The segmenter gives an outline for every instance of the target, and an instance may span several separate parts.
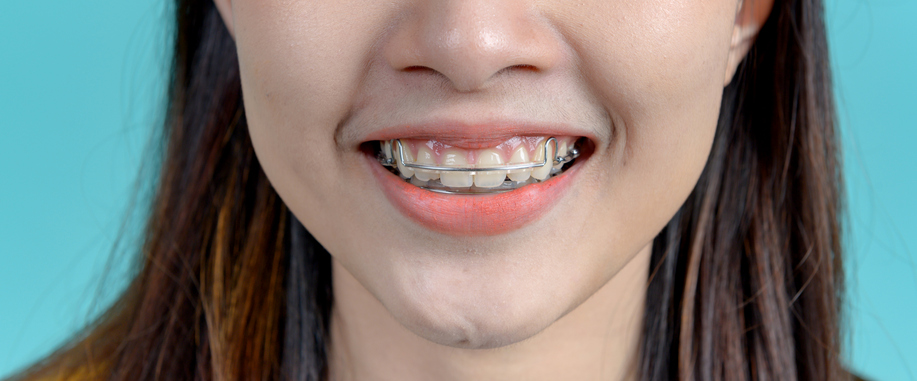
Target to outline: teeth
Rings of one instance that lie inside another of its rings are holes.
[[[418,179],[416,176],[415,176],[410,179],[410,183],[413,185],[418,186],[424,186],[428,185],[428,181]]]
[[[565,141],[559,143],[558,150],[557,154],[554,156],[564,157],[567,155],[568,151],[568,146],[566,142]],[[565,163],[561,162],[563,163],[558,163],[553,166],[555,169],[559,170]]]
[[[396,159],[397,166],[401,176],[407,179],[411,178],[414,174],[414,169],[404,166],[399,158],[399,153],[397,147],[394,152]],[[404,149],[403,156],[406,162],[413,163],[414,159],[410,149]]]
[[[389,141],[384,141],[382,144],[382,152],[384,156],[390,163],[392,159],[393,159],[391,153],[391,142]]]
[[[556,139],[556,144],[548,142],[548,138],[542,137],[539,144],[532,150],[530,145],[514,143],[515,147],[507,161],[505,156],[510,153],[506,148],[496,147],[479,150],[469,150],[445,145],[445,151],[433,151],[430,144],[439,144],[434,140],[425,141],[420,140],[405,142],[401,140],[381,142],[382,152],[379,156],[384,165],[396,167],[398,174],[412,184],[431,190],[442,191],[448,193],[484,193],[503,192],[546,180],[555,174],[560,174],[566,161],[555,165],[554,158],[559,157],[566,157],[574,147],[574,143],[568,138]],[[509,170],[500,170],[492,169],[517,164],[539,164],[543,161],[545,165],[532,168]],[[427,166],[435,169],[426,169],[407,167],[415,164],[419,166]],[[449,171],[448,168],[463,168],[463,171]],[[399,152],[399,145],[404,152]],[[411,150],[417,149],[416,155]],[[468,164],[471,160],[476,164]]]
[[[451,187],[470,187],[473,183],[473,177],[471,172],[444,172],[440,175],[440,179],[443,185]],[[467,159],[464,152],[453,149],[448,149],[443,155],[443,159],[442,166],[449,167],[467,167]]]
[[[530,162],[528,151],[520,145],[513,153],[509,163],[512,164],[521,164]],[[515,170],[509,171],[508,176],[511,180],[519,182],[526,181],[531,177],[532,169],[528,167],[528,169]]]
[[[484,172],[476,172],[474,176],[474,184],[479,187],[488,188],[496,187],[502,184],[506,177],[507,171],[488,171]],[[495,150],[489,149],[479,153],[477,160],[478,167],[484,168],[489,167],[499,166],[504,164],[502,156]]]
[[[427,146],[420,146],[415,163],[416,164],[435,166],[436,162],[432,152]],[[424,181],[435,180],[440,178],[439,173],[430,170],[420,169],[414,169],[415,173],[414,174],[415,178]]]
[[[531,175],[536,179],[543,180],[549,176],[553,165],[553,157],[555,157],[553,151],[554,145],[550,143],[547,147],[548,159],[543,166],[534,168]],[[540,163],[545,161],[545,155],[546,147],[544,141],[537,146],[533,162]]]

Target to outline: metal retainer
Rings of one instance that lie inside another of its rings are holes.
[[[524,163],[493,167],[471,168],[435,166],[404,162],[403,145],[399,139],[392,140],[389,146],[389,150],[388,155],[380,158],[381,163],[386,166],[393,167],[397,166],[395,159],[394,148],[397,143],[398,149],[398,157],[403,166],[410,168],[436,171],[451,172],[482,172],[504,170],[515,170],[542,167],[547,164],[549,148],[548,144],[553,143],[555,153],[558,149],[558,145],[557,141],[554,137],[550,137],[545,143],[545,151],[544,158],[541,163]],[[580,153],[575,147],[570,147],[566,156],[554,156],[553,165],[567,163],[578,157]]]
[[[507,171],[542,167],[548,164],[547,160],[549,149],[549,144],[553,143],[554,152],[558,152],[558,142],[554,137],[550,137],[545,143],[545,150],[544,159],[539,163],[525,163],[493,167],[473,168],[448,167],[425,165],[405,162],[403,152],[403,146],[400,140],[396,139],[391,141],[388,147],[389,152],[380,154],[379,160],[385,166],[397,168],[394,151],[396,143],[399,153],[398,158],[405,167],[416,169],[447,172],[483,172],[503,170]],[[467,188],[455,188],[442,185],[435,180],[416,185],[429,191],[448,194],[489,194],[509,192],[522,186],[542,181],[532,178],[523,182],[515,182],[507,179],[502,185],[492,188],[481,188],[472,186]],[[575,146],[571,146],[565,156],[555,156],[551,166],[571,162],[579,156],[580,152]],[[559,170],[552,169],[552,175]]]

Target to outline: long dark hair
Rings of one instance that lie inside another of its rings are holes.
[[[734,80],[725,90],[713,148],[704,172],[690,197],[654,241],[646,304],[640,375],[643,380],[832,380],[844,377],[840,364],[840,307],[843,288],[840,228],[841,179],[822,4],[820,0],[777,0],[772,13]],[[117,380],[323,380],[327,374],[326,343],[332,303],[330,257],[288,211],[268,181],[255,156],[246,125],[235,45],[210,0],[176,0],[176,31],[168,113],[162,136],[161,167],[136,277],[121,298],[99,320],[58,351],[13,379],[37,379],[56,375]]]
[[[645,379],[748,380],[837,380],[847,376],[840,366],[840,325],[843,278],[840,217],[842,184],[822,3],[817,0],[778,0],[747,58],[742,62],[732,83],[725,89],[715,139],[706,167],[691,196],[654,241],[645,316],[642,370]]]

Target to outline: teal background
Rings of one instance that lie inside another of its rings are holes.
[[[128,272],[118,254],[137,244],[130,212],[145,143],[160,117],[164,80],[167,15],[161,0],[52,0],[40,2],[0,1],[0,378],[43,355],[72,334],[123,287]],[[917,105],[917,0],[825,0],[844,149],[849,204],[847,325],[850,329],[847,358],[852,369],[874,380],[917,380],[917,261],[915,232],[917,228],[917,124],[913,115]]]

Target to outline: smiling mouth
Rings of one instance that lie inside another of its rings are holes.
[[[595,150],[595,144],[587,137],[556,134],[546,134],[534,136],[521,135],[471,134],[458,129],[444,129],[429,135],[409,131],[400,138],[393,134],[365,142],[362,147],[369,169],[378,182],[381,191],[396,210],[423,229],[458,236],[489,236],[508,233],[539,220],[559,204]]]
[[[410,184],[429,191],[448,194],[491,194],[509,192],[533,184],[544,182],[572,167],[588,145],[588,139],[566,136],[559,137],[537,136],[533,137],[514,137],[494,147],[472,149],[455,147],[433,139],[396,139],[374,142],[375,156],[383,166]]]

